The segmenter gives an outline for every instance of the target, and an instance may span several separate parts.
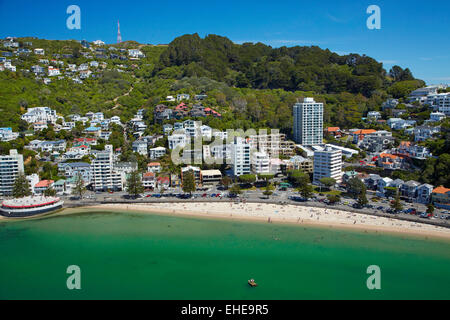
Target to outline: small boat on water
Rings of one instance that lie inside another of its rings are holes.
[[[250,279],[249,281],[248,279],[248,284],[252,287],[257,287],[258,285],[255,281],[254,279]]]

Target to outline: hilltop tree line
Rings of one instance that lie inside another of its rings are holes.
[[[266,89],[283,89],[289,91],[312,91],[318,93],[335,93],[348,92],[369,97],[378,90],[386,90],[391,83],[415,80],[410,70],[395,66],[388,75],[383,65],[372,58],[364,55],[352,54],[341,56],[328,50],[322,49],[316,46],[308,47],[287,47],[275,48],[259,43],[245,43],[241,45],[235,44],[227,38],[216,35],[209,35],[202,39],[197,33],[176,38],[160,56],[159,61],[155,67],[153,75],[165,78],[206,77],[216,80],[225,82],[229,85],[243,88]]]

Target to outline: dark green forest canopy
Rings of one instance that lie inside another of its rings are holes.
[[[245,43],[241,45],[235,44],[227,38],[215,35],[208,35],[203,39],[197,34],[185,35],[175,39],[161,55],[158,63],[154,70],[154,76],[166,77],[174,67],[179,67],[178,72],[175,76],[179,78],[197,76],[203,76],[225,82],[229,85],[243,88],[266,89],[282,89],[290,91],[312,91],[318,93],[335,93],[348,92],[356,94],[360,93],[369,98],[377,90],[387,89],[392,81],[414,80],[409,68],[404,70],[397,66],[388,74],[381,63],[365,55],[353,54],[341,56],[326,49],[322,49],[316,46],[308,47],[287,47],[275,48],[259,43]]]

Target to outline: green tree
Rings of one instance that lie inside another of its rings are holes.
[[[393,79],[395,81],[403,81],[414,80],[414,78],[410,70],[407,68],[404,70],[400,67],[396,65],[392,67],[389,73],[389,74]]]
[[[236,196],[241,194],[242,193],[241,186],[240,188],[239,184],[235,184],[230,188],[229,193],[231,195],[232,195]]]
[[[314,189],[312,185],[308,183],[309,184],[304,184],[301,186],[300,186],[298,190],[299,190],[300,194],[304,199],[308,199],[312,197],[314,193]]]
[[[268,183],[265,188],[265,191],[262,193],[268,198],[273,194],[274,186],[270,183]]]
[[[385,190],[385,194],[387,198],[393,197],[398,193],[398,189],[395,187],[385,187],[384,190]]]
[[[310,183],[310,179],[309,175],[304,172],[300,170],[293,170],[288,172],[288,180],[293,184],[298,187],[300,187]]]
[[[17,198],[21,198],[26,197],[31,195],[31,191],[30,186],[28,181],[23,173],[19,173],[19,174],[16,178],[14,183],[12,193],[13,197]]]
[[[274,174],[263,173],[265,174],[260,174],[259,173],[258,178],[265,181],[267,185],[275,176]]]
[[[42,172],[40,174],[41,179],[46,180],[58,180],[58,167],[49,162],[45,162],[42,168]]]
[[[250,174],[246,174],[248,175],[243,175],[239,176],[238,181],[244,184],[248,184],[249,185],[254,183],[255,181],[256,183],[256,175]]]
[[[403,206],[400,199],[400,193],[397,189],[397,191],[396,195],[395,200],[394,199],[391,203],[391,208],[396,212],[400,212],[403,208]]]
[[[331,194],[327,196],[327,200],[332,204],[334,204],[340,201],[341,201],[341,197],[338,195],[331,195]]]
[[[425,211],[429,214],[433,214],[435,210],[435,208],[433,204],[429,204],[427,207],[427,211]]]
[[[353,197],[354,199],[358,199],[359,195],[366,189],[364,184],[361,180],[361,179],[360,179],[356,177],[349,179],[347,183],[347,193]]]
[[[188,172],[185,174],[183,174],[182,188],[183,192],[188,193],[191,195],[193,194],[191,193],[196,191],[196,187],[194,173],[192,172]]]
[[[127,178],[126,189],[129,195],[135,198],[137,198],[139,194],[143,193],[144,191],[144,187],[142,183],[141,176],[140,172],[136,170],[131,172]]]
[[[232,179],[230,177],[226,176],[224,176],[221,180],[221,185],[226,189],[230,188],[229,187],[232,183]]]
[[[79,171],[75,177],[75,184],[72,190],[72,194],[82,199],[83,196],[86,191],[86,189],[84,183],[83,178],[80,172]]]
[[[388,90],[388,93],[392,95],[393,97],[397,99],[401,98],[405,98],[413,91],[419,88],[424,86],[424,82],[420,80],[409,80],[407,81],[403,81],[397,82],[391,86]]]
[[[362,207],[363,207],[368,204],[368,200],[366,194],[366,188],[363,184],[363,187],[361,191],[357,197],[357,203]]]
[[[334,178],[330,178],[326,177],[319,180],[320,184],[324,186],[329,190],[336,184],[336,180]]]
[[[49,197],[57,196],[56,195],[56,190],[53,188],[47,188],[44,192],[44,196]]]

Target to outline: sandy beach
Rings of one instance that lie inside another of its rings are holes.
[[[135,204],[131,205],[121,204],[108,204],[89,207],[93,209],[126,210],[155,213],[208,217],[213,218],[248,220],[255,220],[270,223],[287,223],[301,225],[319,226],[324,227],[349,228],[367,231],[412,234],[410,235],[431,236],[450,239],[450,229],[431,225],[414,222],[367,215],[331,209],[303,207],[299,206],[249,203],[157,203],[153,204]]]

